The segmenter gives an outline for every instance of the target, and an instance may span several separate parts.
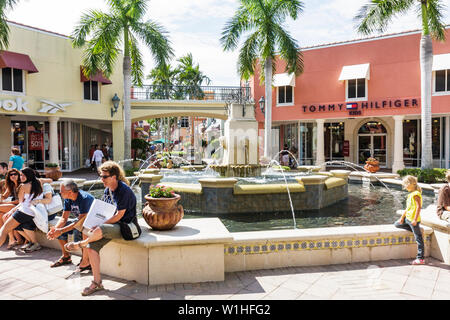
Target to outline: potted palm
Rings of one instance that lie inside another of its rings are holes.
[[[149,193],[144,197],[147,202],[144,207],[143,212],[143,216],[148,225],[155,230],[170,230],[184,217],[184,210],[182,205],[176,203],[181,199],[181,196],[175,193],[172,188],[161,185],[151,185],[149,189]]]
[[[46,163],[45,168],[45,176],[55,181],[61,178],[62,177],[62,173],[58,164],[56,163]]]

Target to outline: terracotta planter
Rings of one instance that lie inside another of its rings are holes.
[[[52,180],[56,181],[62,177],[62,173],[60,170],[59,166],[57,167],[45,167],[44,173],[47,178],[51,178]]]
[[[176,193],[174,198],[153,198],[148,195],[144,196],[147,202],[143,210],[143,216],[145,220],[150,227],[155,230],[170,230],[183,218],[184,214],[184,210],[182,206],[176,203],[181,199],[181,196]]]
[[[366,166],[365,164],[364,168],[371,173],[375,173],[379,171],[379,161],[375,160],[377,161],[366,161]]]

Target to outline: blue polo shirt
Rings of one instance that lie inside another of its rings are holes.
[[[64,200],[64,211],[69,211],[77,217],[81,214],[89,213],[88,212],[94,200],[94,197],[89,193],[85,191],[79,189],[77,199],[74,201],[67,199]]]
[[[120,221],[127,223],[130,223],[136,216],[136,204],[137,202],[136,197],[131,188],[123,182],[119,180],[117,189],[112,192],[113,198],[113,202],[117,207],[118,211],[122,210],[126,210],[123,216]],[[110,198],[109,192],[109,188],[105,188],[104,195],[106,199]]]

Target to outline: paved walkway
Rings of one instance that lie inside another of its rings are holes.
[[[411,266],[408,260],[393,260],[374,263],[361,263],[316,267],[295,267],[279,269],[243,272],[227,273],[225,281],[196,284],[184,284],[147,286],[111,277],[104,276],[103,282],[106,289],[89,297],[82,297],[80,293],[84,287],[88,286],[92,278],[91,273],[72,275],[75,265],[64,266],[54,269],[49,268],[50,263],[59,257],[60,251],[46,248],[30,254],[9,251],[3,246],[0,250],[0,300],[35,299],[56,300],[108,300],[115,299],[126,300],[130,299],[193,300],[199,299],[206,300],[248,300],[281,299],[285,300],[336,299],[450,299],[450,266],[445,265],[434,259],[428,259],[428,265],[420,266]],[[73,256],[74,264],[78,263],[80,258]]]

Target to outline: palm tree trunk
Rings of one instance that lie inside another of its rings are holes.
[[[423,34],[421,38],[420,49],[421,86],[421,118],[422,122],[421,139],[421,169],[433,168],[432,141],[432,120],[431,99],[432,91],[431,87],[432,81],[432,67],[433,55],[432,40],[430,34]]]
[[[271,159],[272,153],[272,117],[271,113],[272,109],[272,59],[270,57],[266,59],[264,67],[265,79],[265,94],[266,98],[265,113],[265,121],[264,142],[264,157]]]
[[[124,159],[131,159],[131,106],[130,102],[131,86],[131,60],[129,56],[124,56],[123,65],[124,87],[123,103],[124,109]],[[127,163],[125,161],[125,166]]]

